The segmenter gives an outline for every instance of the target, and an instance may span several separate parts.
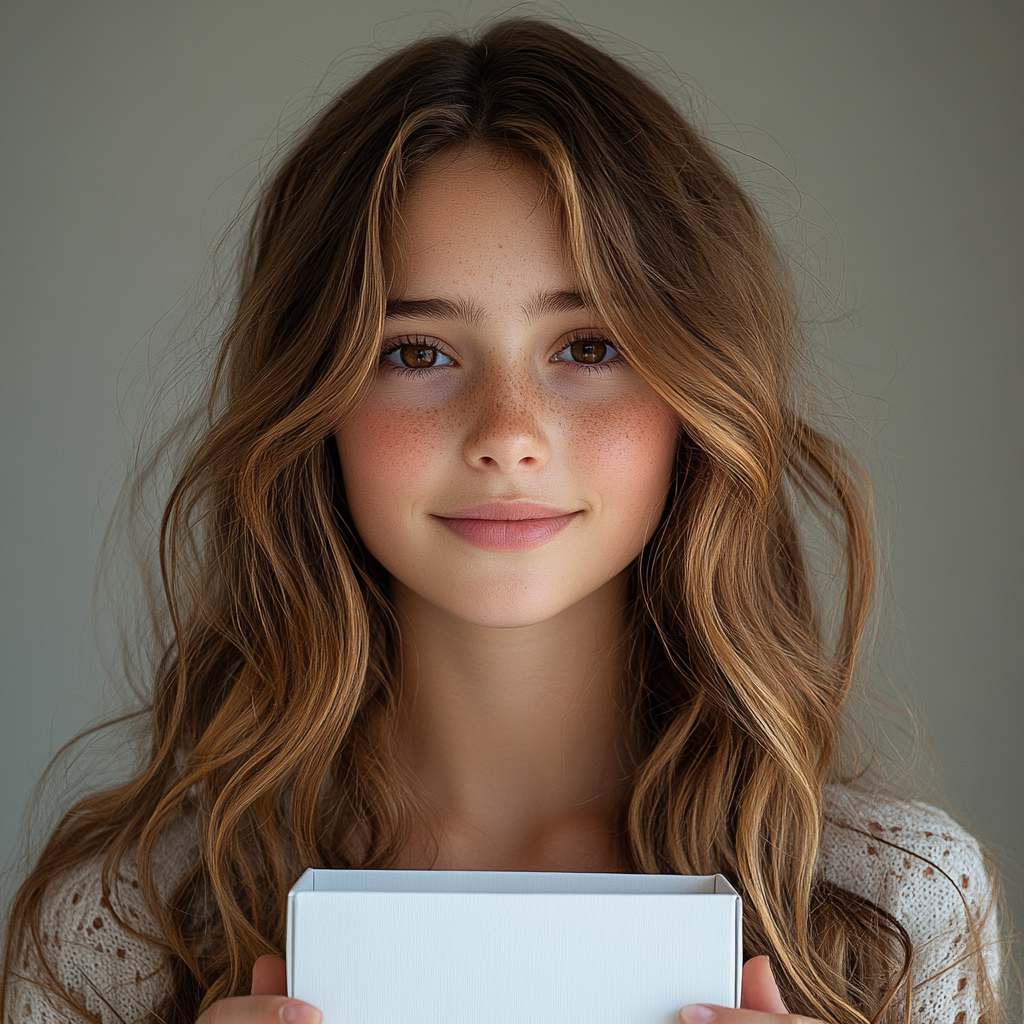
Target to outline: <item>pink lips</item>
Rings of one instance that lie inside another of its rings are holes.
[[[492,551],[522,551],[538,546],[559,532],[581,512],[568,512],[554,506],[531,502],[490,502],[455,509],[443,516],[436,516],[444,526],[457,536],[476,547]]]

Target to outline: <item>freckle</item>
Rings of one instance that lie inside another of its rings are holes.
[[[967,983],[967,977],[961,977],[958,982],[957,991],[962,991],[966,987]]]
[[[877,822],[873,821],[868,823],[868,827],[870,831],[875,832],[883,832],[883,826]]]
[[[969,876],[965,874],[962,874],[961,879],[962,888],[966,889],[969,885]]]
[[[878,848],[873,845],[867,845],[867,853],[871,855],[878,855]]]
[[[119,948],[115,951],[118,958],[124,959],[126,956],[126,952],[123,948]]]
[[[933,832],[925,830],[924,835],[927,837],[931,837],[935,834]]]
[[[930,867],[925,868],[923,872],[924,876],[930,876],[934,875],[934,868]]]
[[[96,929],[101,929],[104,925],[103,921],[100,917],[96,917],[93,922],[93,927]]]
[[[903,859],[903,865],[904,867],[909,869],[911,865],[910,862],[909,858],[905,857]]]
[[[73,896],[72,902],[73,906],[79,902],[81,898],[81,894],[77,891]]]
[[[902,831],[902,827],[900,826],[894,826],[890,827],[890,832],[898,832]]]

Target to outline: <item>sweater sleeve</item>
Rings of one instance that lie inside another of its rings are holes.
[[[171,990],[171,966],[160,949],[123,926],[113,912],[111,901],[121,919],[144,934],[156,934],[158,925],[142,896],[133,861],[121,864],[110,902],[102,895],[102,857],[97,856],[49,884],[40,915],[40,949],[24,948],[8,989],[4,1024],[90,1024],[97,1020],[105,1024],[134,1024],[157,1019],[154,1015]],[[153,863],[154,879],[159,893],[168,893],[183,873],[191,851],[187,833],[168,835]],[[55,977],[66,998],[52,992],[47,967]]]
[[[997,913],[983,855],[976,840],[944,812],[926,804],[866,797],[836,788],[831,809],[832,820],[824,835],[818,869],[827,879],[867,898],[893,915],[906,928],[914,948],[912,1024],[976,1024],[984,1018],[986,1002],[997,989],[1000,969]]]
[[[119,1024],[144,1020],[168,994],[167,973],[158,950],[119,924],[102,892],[101,860],[85,862],[78,870],[56,881],[48,891],[41,917],[41,950],[26,949],[7,998],[7,1024],[52,1024],[90,1021],[89,1013],[106,1024]],[[138,881],[121,873],[117,905],[119,913],[136,928],[151,930],[154,924],[137,889]],[[46,965],[70,998],[62,999],[48,989]]]

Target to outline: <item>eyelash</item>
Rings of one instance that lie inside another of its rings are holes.
[[[387,357],[403,347],[410,346],[433,350],[451,359],[438,345],[429,344],[427,337],[414,335],[402,338],[381,352],[379,365],[388,367],[386,371],[408,377],[420,377],[445,367],[435,366],[416,368],[405,367],[388,361]],[[613,358],[596,364],[581,363],[570,360],[557,360],[568,363],[578,370],[588,373],[603,373],[623,360],[615,346],[606,338],[596,333],[579,332],[570,334],[568,342],[555,354],[560,355],[576,343],[582,341],[601,341],[615,354]]]

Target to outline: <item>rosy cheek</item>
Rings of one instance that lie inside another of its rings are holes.
[[[670,476],[677,430],[673,415],[657,396],[641,392],[625,396],[621,400],[587,411],[581,410],[574,420],[570,435],[574,462],[620,497],[632,495],[638,503],[646,503],[657,498],[665,487]]]
[[[353,512],[372,515],[384,513],[397,497],[421,494],[433,472],[440,451],[438,425],[431,415],[371,401],[363,406],[336,434],[348,499]]]

